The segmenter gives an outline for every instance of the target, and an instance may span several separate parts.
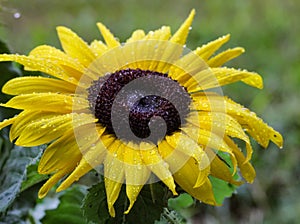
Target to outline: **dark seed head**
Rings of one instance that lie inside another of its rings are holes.
[[[145,70],[135,69],[126,69],[104,76],[93,82],[91,86],[88,90],[88,98],[91,110],[93,111],[99,123],[106,127],[108,133],[117,135],[118,138],[122,138],[129,141],[141,140],[146,139],[155,143],[166,135],[170,135],[179,129],[184,122],[186,117],[189,112],[189,105],[191,100],[186,90],[175,81],[168,77],[167,74]]]

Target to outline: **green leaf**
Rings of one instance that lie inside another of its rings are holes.
[[[126,217],[126,221],[128,221],[128,223],[135,223],[152,224],[156,221],[154,220],[159,220],[162,212],[163,212],[164,207],[167,207],[167,203],[168,199],[166,196],[168,191],[166,187],[161,185],[160,183],[155,183],[153,184],[144,186],[134,205],[134,206],[130,212]]]
[[[212,184],[213,188],[214,195],[217,202],[217,203],[222,204],[225,198],[230,197],[231,197],[233,192],[235,191],[236,187],[233,185],[224,181],[219,179],[212,176],[209,177]]]
[[[37,170],[38,164],[34,164],[27,167],[27,171],[26,180],[25,180],[22,182],[21,191],[22,192],[26,190],[36,184],[47,179],[48,179],[48,175],[42,175],[37,172]]]
[[[184,219],[177,211],[173,210],[169,210],[166,208],[164,208],[164,210],[159,221],[155,221],[155,224],[184,224],[187,222]]]
[[[107,207],[106,198],[105,187],[103,182],[102,182],[92,186],[89,190],[88,188],[88,193],[84,199],[82,207],[84,216],[88,221],[90,223],[104,223],[108,222],[111,217],[110,216]]]
[[[1,183],[0,192],[0,214],[6,211],[8,207],[12,204],[18,195],[21,189],[21,185],[26,176],[26,170],[27,166],[31,165],[36,163],[42,151],[39,147],[30,148],[26,148],[15,146],[11,151],[9,157],[1,171],[0,178]]]
[[[85,198],[83,204],[83,213],[89,223],[105,223],[109,224],[126,223],[134,223],[153,224],[155,220],[159,220],[164,207],[167,205],[166,189],[158,183],[153,184],[149,185],[145,185],[139,195],[133,207],[128,215],[123,214],[127,209],[129,203],[126,194],[125,184],[122,189],[118,198],[114,206],[116,213],[116,217],[114,218],[110,216],[108,211],[106,199],[105,186],[103,182],[100,183],[95,185],[89,189],[89,192]]]
[[[63,195],[59,197],[60,201],[60,202],[57,208],[53,210],[48,210],[47,209],[45,217],[40,221],[44,224],[56,224],[61,223],[76,224],[80,224],[85,223],[85,220],[83,216],[81,208],[81,204],[85,194],[86,194],[86,191],[84,187],[80,185],[73,185],[73,187],[68,189],[61,194]]]
[[[194,202],[192,196],[186,193],[183,193],[178,196],[179,197],[171,198],[168,200],[168,204],[169,208],[176,210],[178,210],[190,207]]]

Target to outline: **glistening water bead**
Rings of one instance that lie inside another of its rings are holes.
[[[153,71],[136,69],[125,69],[106,75],[94,81],[88,89],[88,98],[91,109],[101,125],[105,126],[107,131],[112,134],[118,133],[118,138],[123,138],[129,141],[133,140],[128,133],[130,131],[139,139],[144,139],[150,136],[149,140],[155,143],[164,136],[156,135],[150,131],[159,132],[165,129],[165,134],[170,135],[180,128],[189,112],[189,105],[191,100],[184,87],[180,86],[178,82],[173,80],[166,74]],[[139,85],[134,85],[126,91],[122,92],[132,81],[139,81]],[[117,120],[115,123],[120,125],[113,125],[112,118],[112,113],[118,113]],[[124,126],[125,122],[129,123],[130,130],[127,130]],[[124,111],[128,111],[127,115]]]

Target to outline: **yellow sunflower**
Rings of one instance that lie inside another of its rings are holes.
[[[126,213],[130,211],[139,193],[144,185],[155,181],[162,181],[175,196],[177,185],[195,198],[207,204],[217,205],[212,188],[210,175],[235,185],[240,185],[244,181],[233,178],[237,171],[248,182],[252,182],[255,176],[255,171],[250,163],[252,151],[249,135],[266,149],[270,140],[282,148],[283,139],[280,134],[243,106],[222,95],[221,86],[239,81],[258,88],[263,88],[262,79],[257,73],[231,68],[223,67],[223,64],[243,53],[245,49],[238,47],[213,55],[221,46],[229,40],[229,34],[189,52],[185,44],[195,13],[194,9],[176,32],[172,35],[169,26],[164,26],[147,34],[142,30],[136,30],[122,45],[102,23],[97,24],[105,42],[95,40],[89,45],[67,27],[58,27],[57,30],[63,51],[47,45],[38,46],[27,55],[5,54],[0,55],[0,61],[13,61],[24,65],[25,70],[43,72],[45,76],[34,76],[18,77],[7,82],[1,91],[16,96],[1,106],[23,110],[18,115],[0,123],[0,129],[10,125],[10,140],[21,146],[29,147],[48,144],[40,161],[38,169],[39,173],[52,175],[39,191],[39,197],[43,198],[57,182],[63,179],[56,191],[62,191],[92,169],[99,170],[104,176],[108,207],[111,216],[115,216],[114,205],[119,195],[122,185],[126,183],[126,193],[130,203]],[[233,139],[241,139],[245,144],[245,153],[237,145]],[[233,168],[229,167],[222,155],[226,155],[230,158]]]

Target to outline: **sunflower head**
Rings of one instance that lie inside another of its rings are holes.
[[[64,179],[56,191],[64,190],[92,169],[98,170],[104,177],[108,209],[111,216],[115,215],[114,205],[124,184],[129,205],[125,213],[129,212],[145,184],[161,181],[175,196],[179,188],[202,202],[218,206],[212,184],[212,177],[234,185],[254,181],[255,171],[250,162],[252,155],[252,148],[249,136],[266,148],[271,140],[281,148],[283,140],[280,134],[265,123],[253,112],[223,95],[221,86],[240,81],[257,88],[262,88],[262,78],[258,73],[237,69],[224,67],[223,64],[244,52],[243,48],[237,47],[215,54],[218,49],[229,40],[229,34],[191,51],[186,48],[185,44],[195,13],[193,9],[188,17],[173,35],[169,26],[164,26],[157,30],[146,33],[142,30],[135,31],[122,45],[102,23],[97,24],[105,42],[96,40],[89,44],[85,42],[68,28],[58,26],[57,31],[62,46],[62,50],[46,45],[38,46],[27,55],[0,54],[0,61],[14,61],[23,65],[26,70],[43,72],[43,76],[29,76],[12,79],[5,84],[2,92],[15,96],[2,106],[23,110],[18,115],[0,123],[0,128],[10,125],[10,139],[18,145],[31,147],[48,144],[39,163],[38,172],[52,175],[39,191],[39,197],[44,197],[59,180]],[[234,139],[239,139],[245,143],[240,149]],[[240,177],[236,178],[238,172]]]

